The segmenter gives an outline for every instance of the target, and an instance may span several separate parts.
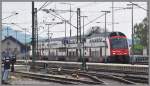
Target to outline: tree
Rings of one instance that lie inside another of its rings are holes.
[[[143,46],[145,48],[149,47],[148,46],[148,34],[149,36],[148,29],[148,22],[147,18],[144,18],[143,21],[138,24],[135,24],[134,27],[134,36],[135,40],[134,38],[135,42],[137,38],[138,40],[139,38],[139,43],[138,44],[139,46]],[[136,43],[136,44],[137,44],[138,43]]]
[[[93,35],[94,34],[101,34],[105,32],[105,29],[98,26],[93,26],[95,27],[91,27],[87,32],[86,35],[89,36]],[[107,32],[108,32],[107,28],[106,31]]]

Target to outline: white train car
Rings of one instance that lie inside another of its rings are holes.
[[[50,40],[52,41],[41,41],[39,42],[39,46],[42,46],[38,49],[39,51],[41,56],[47,56],[47,58],[53,58],[54,60],[58,60],[58,58],[64,58],[64,60],[68,60],[74,59],[74,61],[79,61],[80,58],[84,56],[84,58],[86,58],[90,61],[98,62],[102,62],[106,61],[108,62],[112,62],[115,60],[120,61],[124,61],[128,60],[129,56],[128,46],[126,37],[123,33],[119,32],[114,32],[110,33],[110,32],[106,34],[106,42],[105,39],[105,35],[104,33],[100,34],[96,34],[91,36],[87,36],[83,44],[83,42],[79,43],[81,44],[77,43],[77,38],[78,37],[74,36],[70,38],[69,37],[65,38],[64,37],[60,38],[54,38]],[[81,50],[81,56],[80,53],[80,48]]]

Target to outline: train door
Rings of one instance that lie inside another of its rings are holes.
[[[91,48],[89,48],[89,56],[91,56]]]
[[[100,47],[100,52],[99,50],[100,55],[99,53],[100,62],[104,61],[103,60],[102,55],[102,47]]]

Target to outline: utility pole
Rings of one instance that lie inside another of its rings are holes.
[[[131,11],[132,15],[131,13],[132,17],[132,47],[133,45],[132,49],[133,54],[134,56],[134,33],[133,20],[133,3],[132,5],[132,13]]]
[[[81,39],[81,21],[80,12],[80,8],[77,8],[77,40],[79,52],[79,53],[81,59],[81,52],[80,54],[81,50],[81,45],[80,47]]]
[[[66,37],[66,20],[64,20],[65,26],[65,55],[67,56],[66,44],[66,40],[67,42]]]
[[[131,15],[132,19],[131,17],[132,30],[132,54],[134,57],[134,30],[133,17],[134,17],[133,14],[133,9],[134,5],[137,5],[133,3],[132,4],[128,4],[126,5],[131,6]]]
[[[50,35],[49,25],[52,25],[50,24],[46,24],[48,27],[48,34],[47,32],[48,38],[48,56],[50,56],[50,38],[49,33]]]
[[[8,26],[7,29],[7,38],[9,35]]]
[[[147,37],[147,41],[148,39],[147,44],[148,45],[147,52],[147,56],[149,56],[150,54],[150,43],[149,45],[150,41],[150,36],[149,38],[150,34],[150,20],[149,22],[150,18],[150,12],[149,14],[150,10],[149,11],[150,7],[150,1],[148,0],[147,3],[147,27],[148,31],[147,34],[148,32]],[[150,60],[149,61],[150,63]],[[150,70],[150,69],[149,68],[149,70]],[[150,80],[150,79],[149,78],[149,80]]]
[[[66,37],[66,20],[64,20],[65,26],[65,39]]]
[[[147,2],[147,6],[148,14],[147,12],[148,16],[147,20],[148,18],[148,32],[150,36],[150,12],[149,14],[150,10],[150,1],[148,0]],[[148,53],[149,51],[149,56],[150,54],[150,45],[148,42],[149,48],[148,46],[149,50]],[[149,38],[149,42],[150,42],[150,37],[147,38]],[[149,70],[150,72],[150,67]],[[150,59],[149,60],[150,63]],[[149,76],[150,77],[150,73]],[[150,80],[150,78],[148,79]],[[150,55],[149,57],[150,58]]]
[[[15,30],[16,34],[16,42],[17,44],[17,39],[18,41],[17,36],[17,32],[20,32],[17,30]],[[16,45],[16,49],[17,49],[17,45]]]
[[[110,13],[110,11],[100,11],[105,13],[105,58],[106,56],[106,21],[107,23],[106,19],[107,21],[106,17],[107,13]]]
[[[112,32],[114,32],[114,2],[112,2]]]
[[[71,2],[69,3],[63,3],[61,4],[65,4],[70,6],[70,11],[69,9],[70,13],[70,38],[72,34],[71,25],[71,4],[72,6]]]
[[[76,55],[78,56],[79,55],[78,50],[79,52],[79,47],[78,49],[79,45],[78,47],[79,43],[79,39],[78,32],[79,28],[78,21],[79,23],[78,18],[78,11],[79,7],[77,10],[77,46],[78,46],[76,50]]]
[[[82,60],[82,67],[81,67],[84,71],[85,69],[85,63],[84,59],[81,54],[81,41],[82,43],[81,36],[81,19],[80,12],[80,8],[77,8],[77,38],[78,48],[79,50],[80,60]]]
[[[34,1],[32,1],[32,64],[31,69],[33,69],[34,71],[35,67],[35,61],[36,53],[35,48],[36,50],[35,38],[36,34],[35,36],[35,30],[36,32],[35,27],[35,15],[34,17],[36,10],[35,12],[34,5]]]
[[[7,38],[9,35],[9,30],[7,25]],[[7,44],[7,50],[8,48],[8,42]]]
[[[71,2],[70,4],[70,24],[71,22]],[[70,38],[72,33],[71,27],[71,23],[70,25]]]
[[[80,16],[83,17],[83,34],[82,32],[83,36],[82,38],[83,40],[82,39],[83,45],[83,58],[84,56],[84,40],[85,42],[84,38],[85,40],[84,31],[84,18],[88,16]]]
[[[37,54],[36,52],[37,55],[38,60],[39,58],[39,53],[38,40],[38,32],[39,28],[37,26],[36,31],[36,37],[37,41],[36,39],[36,44]]]
[[[26,68],[28,71],[27,62],[27,50],[26,37],[26,28],[24,28],[25,32],[25,52],[26,64]]]
[[[84,44],[85,40],[84,31],[84,18],[88,17],[86,16],[80,16],[83,17],[83,35],[82,39],[83,49],[83,59],[84,57]],[[85,71],[86,69],[86,62],[84,58],[83,60],[83,67]]]

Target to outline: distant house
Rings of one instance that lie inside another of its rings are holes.
[[[0,50],[4,51],[8,49],[11,49],[9,50],[14,51],[14,49],[17,49],[17,59],[21,59],[25,57],[26,54],[28,57],[29,53],[28,54],[29,50],[29,47],[27,47],[22,43],[14,38],[15,37],[9,36],[8,37],[4,37],[6,38],[2,40],[2,49]]]

